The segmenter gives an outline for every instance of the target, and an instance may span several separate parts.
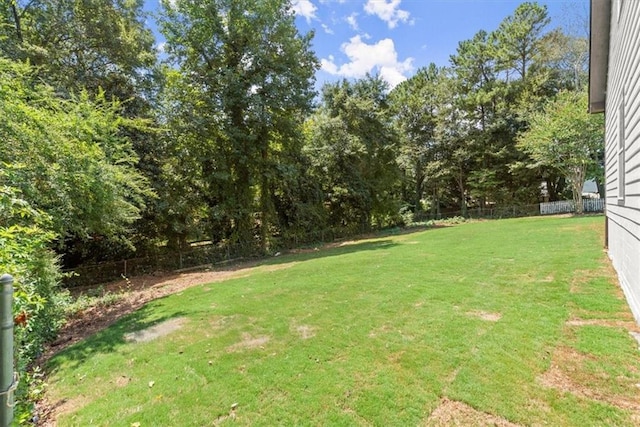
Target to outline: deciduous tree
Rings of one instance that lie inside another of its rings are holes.
[[[604,139],[604,128],[602,116],[587,114],[587,95],[583,92],[563,91],[545,106],[544,111],[535,114],[531,117],[529,129],[520,135],[518,145],[529,154],[534,161],[542,165],[552,166],[558,169],[570,181],[577,213],[582,213],[582,190],[589,173],[594,174],[600,167],[599,157],[603,149]]]
[[[224,236],[245,244],[252,242],[254,226],[260,226],[263,246],[274,215],[270,194],[277,183],[277,160],[281,153],[290,152],[299,144],[301,125],[313,99],[313,81],[318,62],[310,48],[312,34],[300,35],[296,28],[289,0],[219,0],[206,2],[183,0],[175,2],[165,2],[161,28],[167,40],[166,50],[179,73],[174,82],[187,97],[176,98],[173,103],[177,114],[184,118],[179,128],[185,149],[202,152],[200,163],[204,194],[212,222],[224,230]]]
[[[127,229],[139,217],[144,197],[149,191],[146,181],[135,168],[137,159],[129,141],[120,134],[120,127],[141,125],[118,116],[118,103],[108,102],[99,96],[97,102],[91,101],[85,93],[68,100],[57,98],[51,88],[38,82],[29,66],[0,59],[0,149],[5,166],[11,173],[0,178],[0,183],[19,189],[25,200],[35,208],[46,212],[52,219],[51,229],[63,240],[68,239],[126,239]]]
[[[400,150],[399,163],[409,184],[411,196],[407,198],[415,217],[419,217],[423,207],[423,199],[429,196],[432,206],[439,204],[437,188],[440,186],[439,171],[431,171],[436,173],[429,173],[428,163],[437,161],[439,157],[438,149],[439,145],[435,138],[438,115],[443,103],[441,88],[441,83],[445,73],[433,64],[429,66],[418,70],[414,76],[397,86],[390,94],[390,101],[391,109],[400,132]]]
[[[35,66],[40,77],[55,89],[56,94],[66,96],[86,90],[92,96],[102,90],[109,101],[113,96],[122,101],[127,101],[126,108],[130,116],[144,107],[145,100],[141,95],[150,85],[151,69],[156,61],[156,53],[153,46],[154,38],[150,30],[144,25],[143,0],[10,0],[2,2],[2,25],[0,29],[0,51],[7,57],[15,60],[26,61]]]
[[[385,225],[394,222],[399,209],[398,187],[400,175],[398,160],[399,137],[391,124],[386,83],[378,77],[368,76],[353,82],[345,80],[324,86],[321,109],[310,119],[310,138],[306,150],[312,162],[314,176],[324,184],[323,189],[326,195],[332,226],[349,226],[362,231],[367,230],[373,225]]]

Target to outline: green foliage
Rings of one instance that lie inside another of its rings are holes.
[[[542,32],[545,27],[550,21],[546,6],[542,6],[535,2],[524,2],[516,8],[514,14],[504,19],[495,34],[496,38],[496,51],[495,55],[500,69],[506,71],[515,71],[524,82],[527,78],[529,70],[541,52],[540,47]]]
[[[542,46],[542,51],[547,66],[553,73],[552,77],[558,81],[561,87],[579,91],[584,89],[588,83],[589,42],[587,38],[568,35],[557,29],[550,32],[543,37]]]
[[[529,129],[520,135],[519,146],[528,153],[537,164],[556,168],[572,183],[573,197],[578,212],[582,211],[582,190],[585,179],[589,177],[589,173],[602,174],[596,171],[601,168],[600,158],[604,148],[604,124],[602,116],[588,114],[587,108],[587,94],[583,92],[562,91],[554,100],[549,101],[544,110],[531,116]]]
[[[421,70],[390,92],[395,121],[402,134],[402,147],[399,161],[404,171],[403,204],[418,213],[422,208],[430,208],[429,217],[439,217],[441,207],[451,209],[456,207],[464,216],[469,205],[477,208],[534,204],[540,199],[540,182],[546,181],[552,201],[563,196],[567,175],[552,165],[536,162],[517,143],[518,134],[527,129],[532,116],[541,109],[547,99],[562,90],[579,88],[584,80],[584,39],[568,36],[557,30],[545,33],[549,20],[545,7],[535,3],[523,3],[492,32],[481,30],[470,39],[460,42],[456,54],[451,56],[451,68],[438,70],[433,66]]]
[[[148,71],[155,62],[154,37],[150,30],[144,26],[143,0],[90,0],[86,1],[64,0],[4,1],[0,30],[0,52],[8,58],[21,61],[29,61],[37,70],[38,75],[55,89],[57,94],[63,94],[67,97],[87,90],[92,96],[105,90],[107,99],[114,97],[122,101],[128,100],[126,107],[131,113],[138,112],[145,102],[140,95],[153,76]]]
[[[428,167],[444,156],[441,142],[436,138],[436,131],[439,111],[443,102],[443,89],[444,70],[438,69],[433,63],[426,68],[419,69],[414,76],[397,86],[390,94],[390,106],[401,135],[400,144],[399,164],[403,170],[405,178],[405,192],[412,195],[410,202],[411,209],[415,217],[419,217],[422,210],[424,197],[431,197],[432,214],[439,213],[439,193],[438,189],[446,179],[446,173],[440,168]]]
[[[0,178],[2,183],[19,189],[23,197],[32,207],[45,211],[51,218],[51,228],[61,240],[102,238],[116,240],[123,239],[127,228],[139,217],[144,197],[150,193],[146,181],[135,168],[137,159],[129,141],[119,135],[122,127],[139,125],[135,121],[125,120],[118,115],[119,107],[117,102],[107,102],[100,95],[94,103],[84,93],[69,100],[62,100],[56,97],[50,88],[32,79],[31,71],[28,67],[0,59],[0,143],[4,161],[8,163],[8,173]]]
[[[55,254],[48,248],[55,235],[48,230],[51,220],[47,215],[31,207],[21,196],[19,190],[0,184],[0,272],[10,274],[14,277],[14,317],[22,318],[24,322],[18,322],[14,330],[17,371],[22,380],[16,393],[17,406],[15,411],[17,419],[30,417],[36,389],[40,381],[40,377],[32,372],[30,364],[42,352],[44,343],[54,338],[63,321],[64,295],[57,290],[60,275]]]
[[[70,112],[78,98],[88,98],[97,105],[124,117],[149,119],[154,114],[152,109],[156,102],[161,82],[156,65],[156,52],[154,36],[146,24],[148,17],[143,11],[143,0],[13,0],[3,2],[0,11],[0,56],[33,66],[29,72],[31,82],[42,82],[51,87],[55,97],[70,100],[69,105],[59,107]],[[153,238],[141,237],[142,232],[152,236],[155,200],[151,194],[141,196],[148,207],[142,212],[145,222],[138,221],[134,230],[129,230],[129,239],[122,241],[78,238],[61,235],[64,240],[64,262],[67,267],[83,260],[98,260],[133,252],[132,242],[141,247]],[[117,131],[118,137],[126,137],[131,143],[137,157],[131,164],[157,188],[159,180],[159,166],[164,157],[153,133],[146,127],[123,127],[120,122]],[[73,150],[74,156],[65,156],[71,161],[85,154]],[[62,215],[73,216],[74,212],[63,208],[67,213],[57,212],[54,217]],[[112,104],[111,100],[117,100],[118,104]],[[114,125],[119,120],[110,120]]]
[[[308,128],[310,137],[305,148],[312,165],[312,174],[322,185],[328,207],[330,224],[354,227],[360,231],[366,231],[373,225],[389,225],[398,220],[397,215],[399,211],[397,189],[400,176],[397,162],[399,141],[398,133],[390,124],[390,114],[385,83],[378,77],[369,76],[351,83],[345,80],[335,84],[327,84],[323,89],[323,106],[309,119]]]
[[[254,240],[253,229],[259,227],[262,247],[266,248],[271,227],[278,222],[274,219],[275,204],[271,195],[281,191],[279,179],[300,150],[301,124],[311,107],[314,73],[317,67],[317,60],[311,49],[312,34],[298,35],[289,2],[281,0],[243,1],[219,0],[207,3],[206,8],[199,2],[184,1],[164,4],[161,29],[167,40],[166,50],[177,71],[168,71],[168,87],[165,112],[177,160],[191,171],[192,179],[173,181],[178,186],[183,184],[200,192],[200,203],[189,204],[192,211],[203,205],[207,208],[212,237],[217,240],[225,238],[251,246]]]
[[[121,129],[144,126],[140,121],[121,119],[117,102],[106,102],[101,93],[92,102],[86,93],[64,100],[57,97],[50,88],[34,78],[32,68],[0,58],[0,150],[3,154],[2,172],[0,176],[0,269],[16,278],[15,314],[27,320],[15,329],[18,369],[23,379],[17,396],[19,400],[18,417],[29,417],[31,401],[37,397],[39,376],[30,370],[30,363],[41,353],[44,342],[54,338],[62,323],[66,296],[57,290],[60,274],[57,255],[50,251],[56,241],[61,249],[71,240],[103,239],[107,241],[127,241],[126,231],[140,215],[144,197],[150,195],[146,181],[135,167],[137,159],[128,141],[121,136]]]

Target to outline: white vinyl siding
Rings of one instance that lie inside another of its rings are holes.
[[[618,128],[617,139],[618,143],[617,152],[618,152],[617,159],[617,164],[618,174],[617,178],[618,196],[618,200],[619,204],[624,203],[626,182],[625,175],[626,170],[625,151],[625,122],[624,99],[624,92],[618,109]]]
[[[617,21],[618,22],[620,21],[621,13],[622,12],[623,0],[616,0]]]
[[[611,21],[606,108],[606,124],[605,179],[607,190],[607,214],[609,226],[609,255],[619,276],[621,285],[636,319],[640,323],[640,48],[640,1],[625,1],[615,0]]]

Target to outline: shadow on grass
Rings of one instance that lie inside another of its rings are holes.
[[[185,316],[192,312],[178,311],[158,317],[149,318],[157,312],[157,302],[167,297],[163,297],[145,305],[139,309],[121,318],[112,325],[65,349],[47,361],[46,367],[49,372],[53,372],[62,365],[70,362],[71,368],[76,368],[84,361],[100,353],[110,353],[122,346],[132,342],[126,339],[126,334],[142,331],[172,319]]]
[[[370,237],[365,241],[358,242],[352,241],[337,242],[316,247],[290,250],[279,256],[261,258],[258,262],[258,265],[276,265],[293,261],[303,261],[345,255],[358,252],[367,251],[387,250],[400,245],[391,239],[368,241],[371,239],[376,239],[376,237]]]
[[[152,287],[178,279],[186,274],[207,271],[234,272],[263,265],[277,265],[294,261],[302,261],[342,255],[363,251],[383,250],[400,245],[391,239],[379,240],[385,238],[445,228],[447,226],[416,226],[408,228],[394,228],[358,237],[341,239],[330,243],[322,242],[302,246],[295,249],[284,249],[276,255],[268,255],[228,260],[211,264],[205,264],[187,269],[172,271],[161,271],[150,274],[131,276],[124,280],[120,279],[98,285],[82,286],[77,286],[70,289],[73,295],[77,296],[85,294],[94,289],[101,288],[108,293],[136,290]]]
[[[53,345],[44,359],[48,371],[52,371],[63,364],[73,360],[75,366],[95,354],[112,352],[127,342],[125,335],[132,332],[141,331],[171,319],[187,315],[186,311],[179,311],[160,317],[153,317],[158,303],[171,294],[166,294],[141,305],[144,301],[128,302],[124,304],[117,304],[102,312],[93,313],[91,318],[86,319],[86,324],[79,323],[78,328],[70,328],[57,343]],[[394,241],[391,236],[421,232],[435,227],[418,227],[410,229],[392,229],[384,232],[362,237],[358,240],[345,240],[285,252],[280,256],[238,260],[232,263],[213,265],[191,270],[195,275],[200,270],[210,269],[217,272],[238,272],[261,266],[275,266],[283,264],[346,255],[358,252],[388,250],[401,244]],[[162,288],[173,281],[184,279],[185,272],[172,272],[167,274],[139,276],[106,284],[106,291],[110,293],[125,292],[129,293],[142,292],[147,289],[158,287]],[[194,315],[190,310],[188,315]],[[153,305],[148,304],[153,300]]]

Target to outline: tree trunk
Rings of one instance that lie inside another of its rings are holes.
[[[437,190],[437,186],[435,185],[434,184],[432,195],[433,200],[432,201],[430,208],[430,218],[433,219],[438,219],[437,215],[439,212],[439,203]]]
[[[260,243],[262,251],[266,253],[269,245],[269,232],[268,234],[271,210],[270,185],[268,171],[268,152],[266,136],[263,136],[261,154],[261,159],[262,163],[261,167],[260,200],[260,216],[261,220],[260,227]]]
[[[583,214],[582,190],[584,185],[585,176],[586,172],[585,167],[578,166],[573,169],[573,175],[571,178],[573,196],[573,200],[575,205],[575,212],[579,215]]]
[[[461,215],[466,218],[468,214],[466,201],[466,197],[463,178],[462,173],[460,173],[457,179],[460,192],[460,199]]]
[[[236,224],[235,223],[237,241],[242,247],[243,253],[249,253],[253,242],[252,223],[251,213],[252,211],[252,197],[251,190],[250,173],[248,165],[241,163],[237,165],[237,171],[238,175],[236,181],[236,206],[234,206],[235,213],[234,217]]]
[[[22,45],[23,41],[22,31],[21,26],[21,20],[17,10],[15,2],[11,2],[11,9],[14,19],[15,23],[16,35],[19,43]]]
[[[598,193],[600,198],[606,198],[606,188],[604,184],[603,180],[598,177],[597,177],[594,179],[596,184]]]
[[[422,201],[423,188],[425,177],[422,171],[422,163],[419,159],[416,163],[416,180],[414,192],[414,209],[413,211],[415,216],[422,212],[422,206],[421,199]]]

